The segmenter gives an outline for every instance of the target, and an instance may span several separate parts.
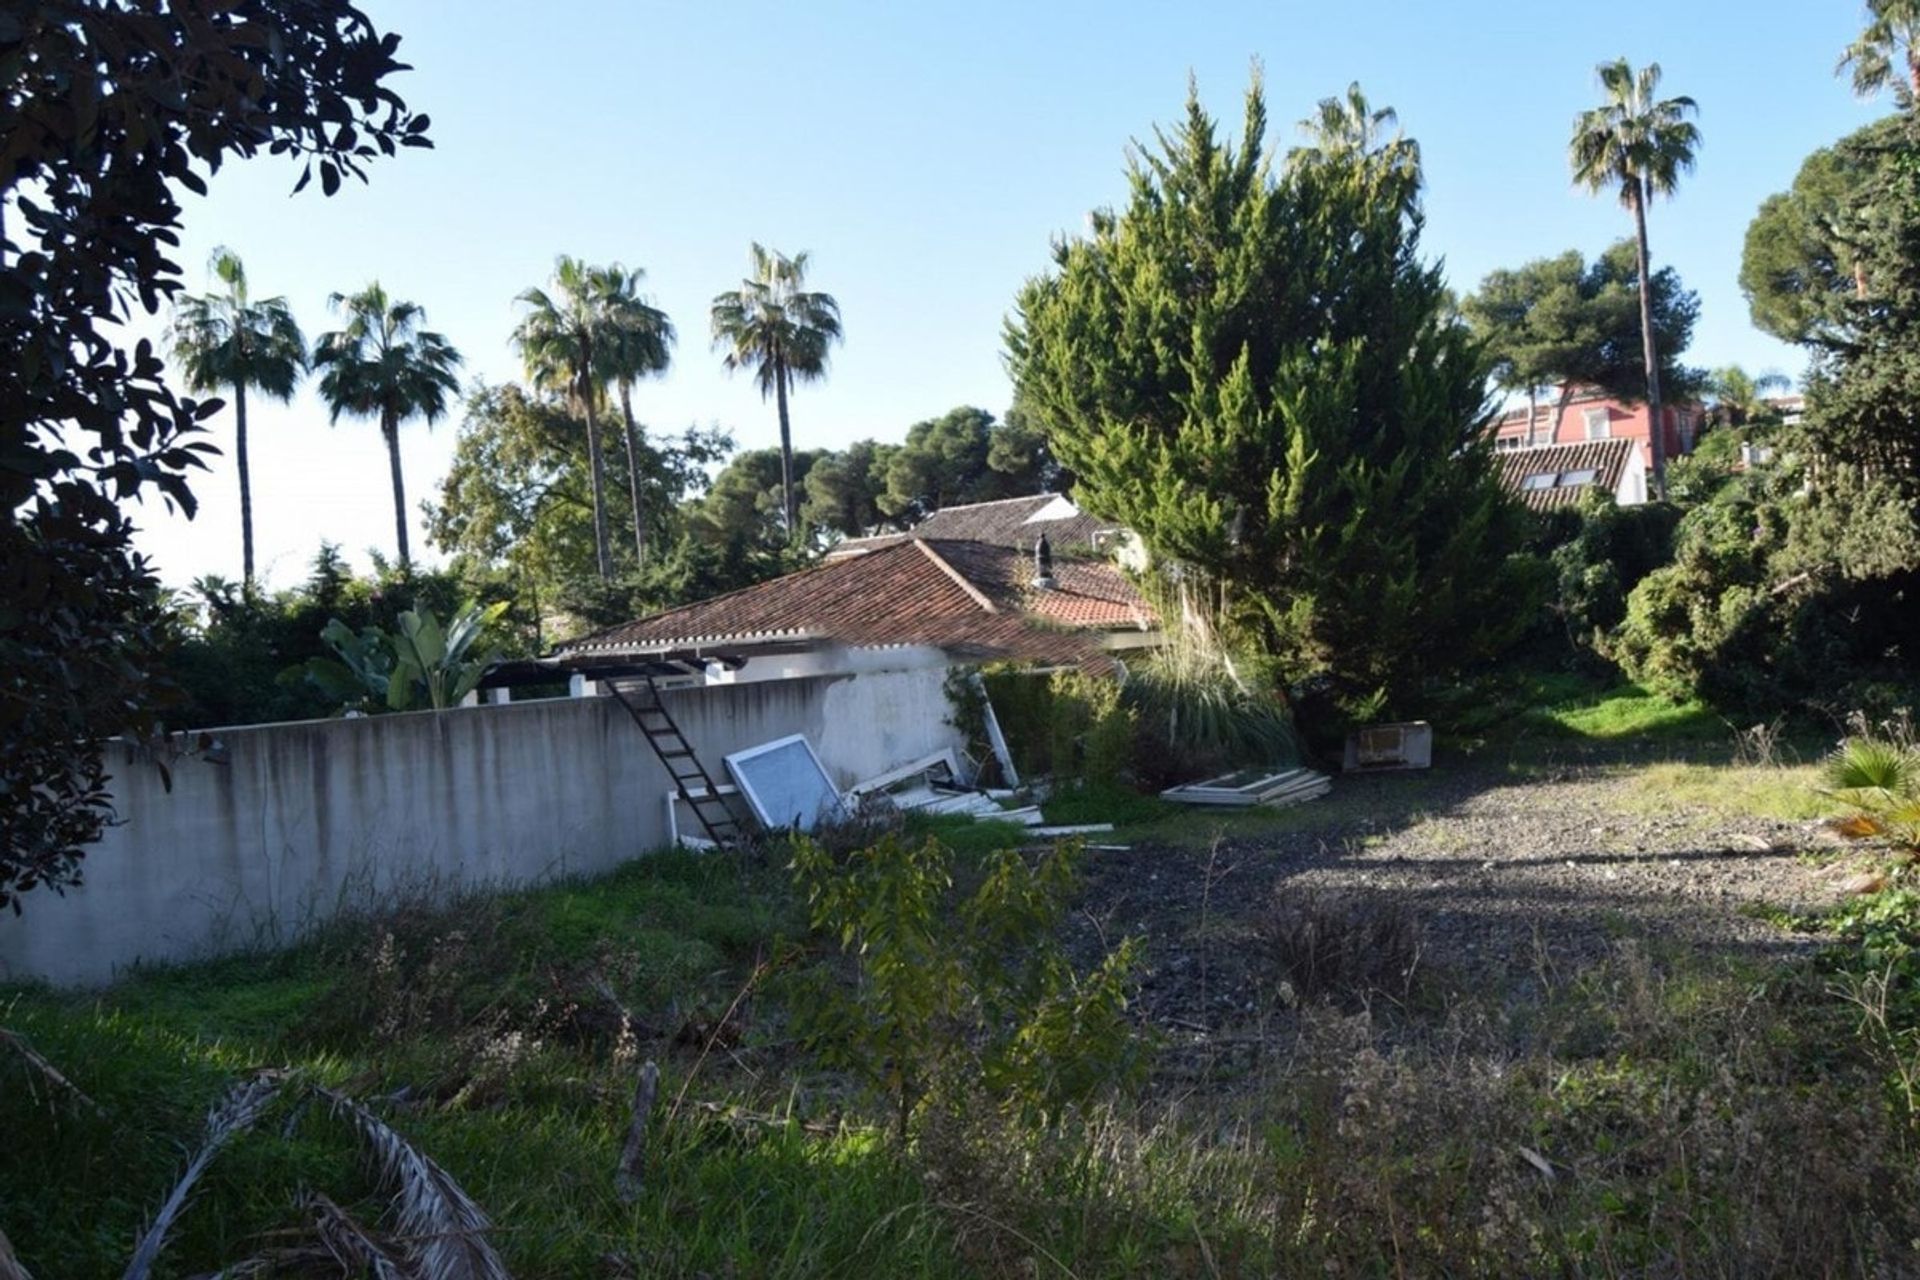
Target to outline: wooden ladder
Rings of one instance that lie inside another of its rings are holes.
[[[646,677],[636,680],[609,680],[611,691],[633,717],[673,781],[678,795],[686,802],[711,840],[722,849],[741,843],[744,832],[686,738],[660,698],[654,678]]]

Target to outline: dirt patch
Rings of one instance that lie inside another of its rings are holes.
[[[1090,945],[1133,933],[1147,940],[1139,1011],[1147,1021],[1174,1034],[1261,1040],[1277,1033],[1294,998],[1270,944],[1276,901],[1395,904],[1415,920],[1429,999],[1468,994],[1524,999],[1529,990],[1571,978],[1629,937],[1673,947],[1786,957],[1817,944],[1775,922],[1779,914],[1832,901],[1847,868],[1823,845],[1818,822],[1728,817],[1697,806],[1663,804],[1635,768],[1596,768],[1521,779],[1496,766],[1466,765],[1433,774],[1341,778],[1326,821],[1260,837],[1224,839],[1199,850],[1150,845],[1089,854],[1081,933]]]

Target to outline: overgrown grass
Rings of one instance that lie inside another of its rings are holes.
[[[928,1116],[910,1148],[884,1138],[869,1100],[796,1044],[777,983],[752,981],[802,931],[803,917],[782,861],[674,854],[643,859],[605,878],[343,921],[293,951],[136,973],[103,992],[0,991],[0,1016],[99,1104],[98,1112],[59,1091],[0,1044],[0,1226],[41,1280],[117,1274],[223,1087],[250,1068],[279,1065],[362,1098],[448,1169],[497,1222],[496,1242],[517,1276],[972,1276],[1911,1274],[1920,1269],[1920,1131],[1887,1084],[1920,1064],[1906,1006],[1864,1035],[1862,1011],[1822,967],[1667,948],[1625,926],[1611,956],[1581,968],[1540,964],[1494,978],[1429,970],[1410,996],[1276,1008],[1258,1040],[1190,1038],[1143,1095],[1035,1127],[962,1095]],[[338,1126],[285,1106],[217,1158],[164,1256],[164,1276],[206,1273],[249,1256],[298,1222],[296,1195],[316,1187],[372,1222],[385,1204],[359,1151]],[[1662,764],[1637,771],[1633,793],[1663,811],[1796,817],[1822,809],[1811,771]],[[1440,774],[1366,778],[1299,810],[1198,812],[1147,803],[1122,838],[1191,837],[1299,823],[1364,826],[1384,808],[1417,809]],[[639,1061],[651,1058],[664,1072],[637,1203],[621,1204],[612,1179]],[[1021,827],[914,816],[907,828],[957,845],[957,864],[1027,836]]]
[[[998,849],[1016,847],[1033,841],[1025,826],[1015,822],[979,821],[961,815],[936,815],[910,813],[905,816],[904,830],[908,835],[920,840],[936,836],[964,862],[970,862]]]
[[[1840,808],[1822,788],[1820,770],[1816,765],[1712,765],[1682,762],[1665,762],[1636,767],[1631,773],[1633,784],[1620,799],[1621,806],[1633,812],[1666,813],[1681,810],[1721,818],[1750,816],[1794,822],[1834,816]]]
[[[640,1052],[660,1058],[668,1104],[699,1070],[691,1096],[771,1114],[786,1100],[782,1086],[761,1087],[722,1050],[703,1059],[704,1029],[714,1024],[778,934],[802,925],[782,870],[684,854],[659,854],[599,879],[344,922],[292,951],[137,973],[101,994],[62,994],[31,988],[0,993],[0,1023],[23,1036],[101,1107],[100,1113],[55,1095],[21,1062],[0,1050],[0,1219],[22,1256],[40,1277],[118,1275],[147,1216],[166,1194],[210,1102],[244,1069],[279,1065],[365,1098],[395,1097],[388,1120],[431,1153],[497,1220],[500,1247],[520,1276],[589,1276],[609,1253],[659,1273],[845,1274],[871,1263],[899,1274],[942,1274],[942,1223],[925,1204],[916,1178],[856,1124],[840,1132],[765,1124],[747,1141],[735,1125],[700,1108],[661,1126],[647,1163],[650,1193],[637,1210],[618,1204],[611,1179]],[[295,1225],[297,1194],[310,1186],[377,1221],[381,1206],[351,1139],[308,1118],[261,1126],[218,1157],[165,1254],[171,1275],[210,1271],[256,1253],[272,1233]],[[596,998],[589,976],[603,980],[634,1019],[623,1045],[619,1011]],[[737,1016],[745,1052],[753,1037],[778,1038],[778,1025]]]

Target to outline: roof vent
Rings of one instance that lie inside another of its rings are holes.
[[[1044,532],[1035,544],[1035,567],[1034,588],[1038,590],[1055,590],[1057,585],[1053,575],[1052,551],[1050,542]]]

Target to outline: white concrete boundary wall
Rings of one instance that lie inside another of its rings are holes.
[[[171,792],[153,763],[122,744],[109,745],[110,786],[121,822],[87,853],[83,885],[62,897],[38,890],[25,899],[23,916],[0,915],[0,977],[81,986],[105,982],[128,966],[283,945],[342,910],[380,904],[396,897],[603,872],[667,843],[663,797],[672,784],[629,714],[611,697],[593,697],[215,730],[225,758],[213,762],[189,755],[173,761]],[[958,743],[938,666],[717,686],[668,692],[665,700],[706,767],[724,778],[723,754],[792,733],[807,734],[841,786]]]

